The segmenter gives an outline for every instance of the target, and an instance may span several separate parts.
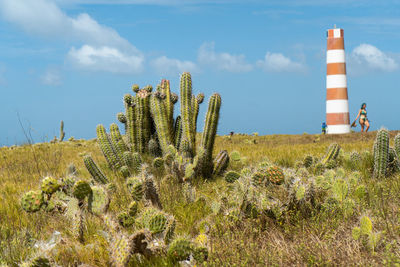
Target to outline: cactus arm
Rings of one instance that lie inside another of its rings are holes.
[[[176,149],[179,150],[180,145],[182,136],[182,123],[181,116],[178,116],[175,121],[174,130],[174,144]]]
[[[193,134],[192,118],[193,120],[192,111],[192,84],[191,77],[190,73],[184,72],[181,77],[180,87],[181,101],[181,107],[182,129],[183,133],[182,134],[182,143],[183,141],[187,142],[188,147],[188,151],[193,155],[194,144],[193,143],[194,137],[193,139],[194,132]]]
[[[141,89],[137,94],[135,99],[136,117],[135,119],[137,127],[136,134],[137,152],[144,153],[147,149],[147,145],[150,139],[151,133],[150,109],[150,95],[147,89]]]
[[[97,182],[102,184],[106,184],[110,182],[108,180],[107,178],[100,169],[89,154],[84,157],[84,162],[85,166],[91,175],[93,179]]]
[[[158,94],[153,94],[150,99],[151,113],[156,126],[156,130],[161,149],[164,155],[168,150],[168,146],[172,143],[172,139],[168,124],[167,111],[165,103],[165,99],[161,99]]]
[[[106,159],[109,165],[112,169],[119,169],[122,165],[122,161],[119,157],[109,138],[103,125],[102,126],[101,124],[97,126],[97,140],[102,152]]]

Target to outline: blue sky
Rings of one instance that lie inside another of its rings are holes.
[[[96,124],[102,123],[107,126],[116,121],[115,114],[123,110],[122,95],[129,92],[132,84],[155,85],[163,78],[170,79],[173,90],[178,91],[180,72],[191,71],[195,92],[204,92],[207,98],[215,91],[221,93],[223,102],[219,133],[224,135],[230,131],[266,134],[279,134],[318,133],[325,116],[325,74],[326,30],[335,24],[344,29],[348,74],[349,103],[352,121],[362,102],[367,102],[372,131],[384,125],[390,129],[400,129],[398,116],[400,47],[400,20],[398,16],[400,1],[389,0],[385,1],[339,0],[334,1],[312,0],[251,1],[231,0],[115,0],[0,0],[0,145],[9,145],[26,141],[18,121],[18,113],[24,127],[31,130],[35,141],[49,140],[58,133],[60,119],[65,121],[66,137],[94,138]],[[203,121],[207,104],[201,106],[199,121]]]

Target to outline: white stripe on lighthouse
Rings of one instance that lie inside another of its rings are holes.
[[[329,125],[327,128],[327,133],[330,134],[338,134],[349,133],[350,131],[350,125]]]
[[[337,74],[335,75],[327,75],[326,84],[327,89],[332,88],[346,88],[347,86],[347,79],[345,74]]]
[[[327,64],[332,63],[345,63],[345,53],[343,49],[335,49],[333,50],[327,50]]]
[[[327,101],[326,102],[326,113],[348,113],[349,111],[348,104],[348,100],[329,100]]]

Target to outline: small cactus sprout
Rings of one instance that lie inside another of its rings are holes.
[[[177,94],[175,93],[171,93],[171,102],[174,104],[178,102],[179,98]]]
[[[128,191],[129,191],[132,197],[135,201],[139,201],[142,199],[144,192],[144,187],[143,183],[141,179],[136,177],[132,177],[128,179],[126,184],[127,184]]]
[[[226,182],[231,183],[232,183],[238,179],[240,178],[240,174],[234,171],[230,171],[225,174],[225,178]]]
[[[49,195],[53,194],[54,193],[59,189],[61,185],[60,184],[55,178],[48,176],[43,179],[41,183],[41,190],[45,193]]]
[[[124,124],[127,122],[127,119],[124,113],[121,112],[117,114],[117,117],[118,121]]]
[[[303,163],[304,167],[308,168],[312,166],[313,162],[313,157],[309,155],[308,155],[304,158]]]
[[[129,215],[133,217],[136,216],[138,209],[138,203],[136,201],[132,201],[129,205],[128,210]]]
[[[122,212],[118,214],[117,218],[120,225],[124,227],[130,227],[135,223],[135,219],[127,212]]]
[[[284,175],[282,169],[281,169],[277,166],[270,166],[266,171],[266,175],[267,179],[270,183],[279,185],[283,183],[284,181]]]
[[[132,91],[136,93],[138,93],[140,89],[139,85],[138,84],[134,84],[133,86],[132,84]]]
[[[23,209],[27,212],[35,212],[39,211],[41,207],[44,203],[44,199],[43,195],[41,191],[28,191],[21,199],[21,205]]]
[[[182,261],[188,259],[192,252],[192,242],[185,238],[178,238],[174,240],[173,240],[168,249],[167,254],[172,261],[177,262]]]
[[[73,191],[73,196],[77,198],[78,200],[82,201],[85,197],[89,196],[92,192],[92,190],[90,186],[86,181],[80,180],[74,184]]]
[[[229,164],[229,156],[227,151],[225,150],[223,150],[219,152],[214,161],[214,169],[213,174],[215,175],[219,175],[223,173],[225,171]]]

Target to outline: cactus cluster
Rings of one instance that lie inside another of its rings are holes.
[[[191,73],[184,72],[181,77],[180,86],[180,114],[174,120],[174,106],[178,100],[178,96],[171,92],[169,80],[162,80],[153,93],[152,86],[147,86],[141,89],[136,84],[132,88],[136,95],[126,94],[124,97],[125,113],[117,113],[117,119],[125,125],[126,139],[124,140],[115,124],[110,125],[110,134],[107,133],[103,125],[97,125],[97,141],[109,165],[113,170],[117,171],[124,177],[128,177],[138,172],[130,164],[130,154],[143,154],[148,153],[155,157],[163,156],[166,165],[174,163],[175,171],[179,170],[183,179],[188,177],[185,173],[187,167],[190,178],[202,176],[206,178],[223,173],[229,162],[229,157],[226,151],[222,151],[213,162],[212,158],[221,104],[221,96],[215,92],[210,98],[204,128],[199,147],[196,148],[197,123],[199,111],[199,106],[204,100],[204,94],[193,95]],[[154,161],[154,167],[160,168],[163,162],[158,159]],[[171,153],[171,145],[177,153]],[[99,173],[95,170],[91,170],[94,174]]]

